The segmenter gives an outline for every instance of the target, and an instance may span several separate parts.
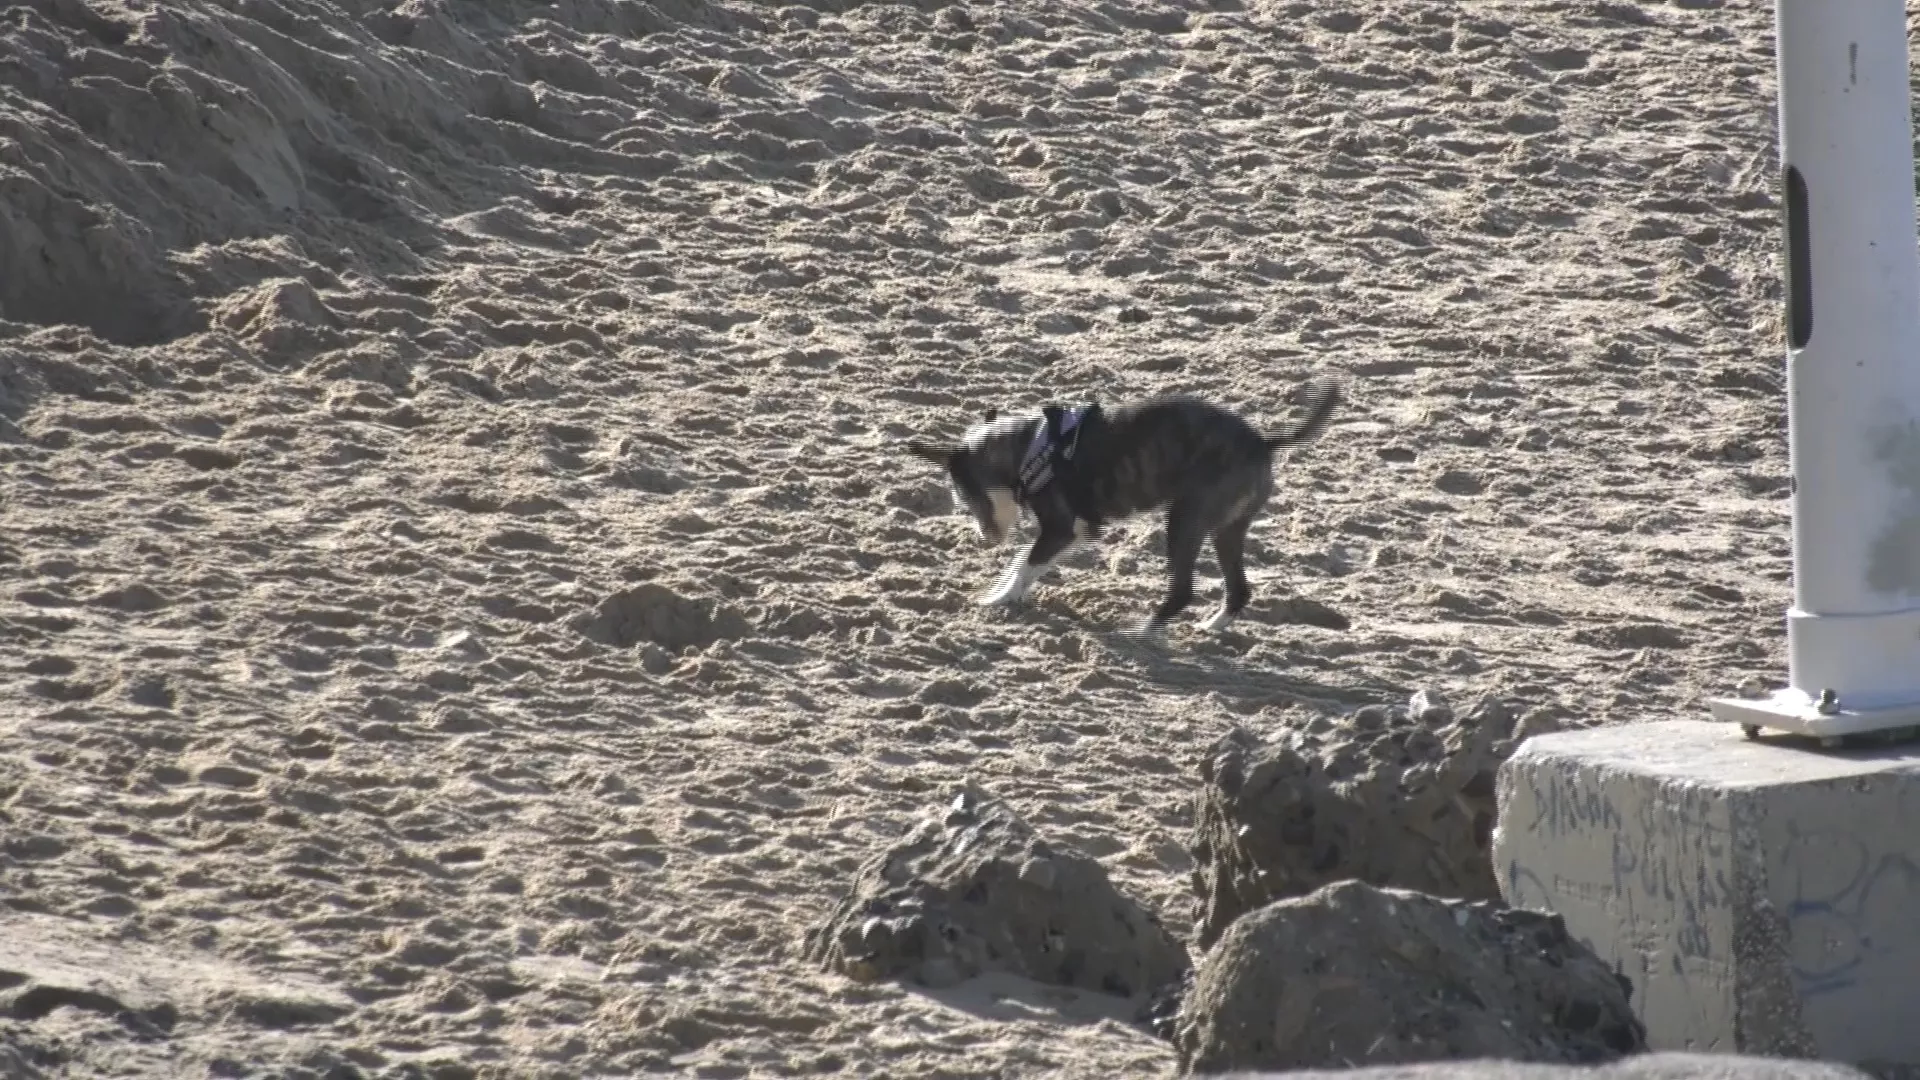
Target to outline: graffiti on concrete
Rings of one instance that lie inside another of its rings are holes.
[[[1508,868],[1510,903],[1553,911],[1553,897],[1571,898],[1615,913],[1615,917],[1635,925],[1656,913],[1663,919],[1677,914],[1675,970],[1682,958],[1711,959],[1721,954],[1708,931],[1712,914],[1731,905],[1733,892],[1728,876],[1728,850],[1731,838],[1723,807],[1687,788],[1678,788],[1660,801],[1636,800],[1629,820],[1599,784],[1570,785],[1564,778],[1550,773],[1526,777],[1534,815],[1523,827],[1553,843],[1584,842],[1606,844],[1609,857],[1592,861],[1595,873],[1570,876],[1567,868],[1574,860],[1561,863],[1548,882],[1515,863]]]
[[[1548,876],[1511,860],[1506,868],[1508,899],[1514,906],[1553,911],[1578,906],[1597,911],[1639,940],[1670,942],[1665,964],[1673,978],[1686,980],[1686,960],[1719,965],[1733,962],[1732,932],[1745,913],[1734,916],[1730,819],[1726,800],[1679,784],[1654,799],[1633,798],[1624,813],[1599,783],[1572,784],[1568,778],[1544,771],[1524,777],[1531,813],[1515,827],[1554,845],[1604,845],[1611,858],[1557,860]],[[1909,835],[1920,828],[1920,795],[1903,798],[1894,816],[1913,829],[1811,829],[1787,822],[1787,844],[1760,871],[1776,875],[1768,888],[1786,916],[1795,989],[1806,999],[1850,988],[1885,968],[1920,963],[1909,927],[1920,908],[1920,863],[1903,850],[1887,851],[1862,837]],[[1568,869],[1584,863],[1594,869],[1583,875]]]
[[[1780,865],[1793,877],[1786,913],[1790,933],[1793,971],[1799,991],[1808,998],[1851,988],[1892,948],[1908,946],[1911,922],[1920,907],[1920,867],[1904,852],[1874,851],[1857,835],[1836,830],[1800,830],[1789,825],[1789,847]]]

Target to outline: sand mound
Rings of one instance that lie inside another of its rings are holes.
[[[746,635],[750,628],[740,614],[728,607],[683,596],[667,586],[650,582],[611,595],[594,608],[590,617],[579,620],[578,629],[585,636],[603,644],[623,648],[651,644],[673,652],[703,648],[723,639],[736,639]]]
[[[272,1030],[216,995],[167,989],[175,1023],[159,1039],[85,1006],[0,1021],[32,1069],[293,1075],[1167,1075],[1175,1053],[1095,994],[1001,983],[961,995],[827,974],[801,954],[805,933],[936,794],[974,776],[1051,844],[1098,860],[1116,888],[1190,942],[1194,775],[1227,731],[1302,728],[1427,690],[1508,701],[1520,724],[1685,715],[1704,693],[1779,672],[1787,559],[1769,10],[1573,0],[1328,0],[766,4],[729,0],[25,0],[0,7],[0,904],[176,966],[204,962],[236,985],[318,985],[348,1013]],[[1324,439],[1282,466],[1279,496],[1248,541],[1255,603],[1227,635],[1178,626],[1161,652],[1116,637],[1161,586],[1153,521],[1126,522],[1011,613],[971,604],[999,568],[902,443],[1046,399],[1193,392],[1278,424],[1288,389],[1321,372],[1346,377],[1352,400]]]
[[[1529,731],[1515,732],[1511,714],[1500,702],[1487,700],[1462,717],[1431,694],[1421,693],[1405,709],[1370,705],[1340,722],[1319,721],[1264,745],[1240,728],[1221,739],[1204,763],[1195,814],[1196,937],[1208,947],[1241,915],[1277,899],[1300,896],[1345,879],[1461,899],[1498,900],[1499,894],[1490,857],[1497,769]]]
[[[1629,1008],[1627,986],[1601,959],[1569,936],[1559,917],[1456,901],[1348,881],[1300,897],[1279,901],[1234,923],[1201,963],[1176,1024],[1183,1068],[1192,1073],[1323,1068],[1482,1058],[1586,1065],[1645,1050],[1644,1030]]]
[[[1185,951],[1151,915],[1113,888],[1099,862],[1046,842],[1001,802],[968,790],[957,793],[949,806],[863,866],[850,893],[807,938],[806,956],[863,982],[903,976],[939,989],[991,972],[1003,972],[1046,984],[1080,988],[1129,999],[1175,981],[1188,964]]]

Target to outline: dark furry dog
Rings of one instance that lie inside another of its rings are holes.
[[[1037,518],[1041,533],[1026,552],[1015,558],[983,604],[1017,603],[1075,541],[1099,538],[1105,523],[1164,507],[1169,580],[1166,596],[1140,629],[1155,634],[1192,601],[1194,567],[1204,541],[1212,537],[1226,592],[1220,611],[1205,624],[1208,630],[1222,629],[1244,609],[1251,596],[1244,565],[1245,538],[1273,491],[1273,452],[1310,440],[1323,430],[1342,398],[1337,383],[1321,382],[1313,389],[1309,416],[1292,431],[1268,436],[1221,407],[1185,397],[1156,398],[1115,407],[1050,405],[1036,412],[1002,417],[990,413],[956,444],[910,443],[910,451],[947,469],[957,503],[970,513],[983,540],[1003,542],[1022,508]]]

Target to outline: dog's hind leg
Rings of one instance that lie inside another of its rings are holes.
[[[1140,630],[1145,634],[1158,635],[1172,619],[1181,613],[1191,602],[1195,567],[1205,536],[1196,508],[1179,499],[1167,509],[1166,530],[1168,586],[1165,597]]]
[[[1212,632],[1224,630],[1241,612],[1250,600],[1251,592],[1245,570],[1245,543],[1253,518],[1247,517],[1227,523],[1214,533],[1213,542],[1222,574],[1224,595],[1220,609],[1203,624],[1203,629]]]
[[[1010,562],[994,588],[981,598],[980,603],[987,606],[1010,605],[1022,601],[1037,581],[1053,569],[1053,562],[1083,535],[1078,523],[1070,518],[1064,522],[1043,518],[1041,533],[1027,550]]]

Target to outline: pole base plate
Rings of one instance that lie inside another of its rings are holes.
[[[1739,723],[1748,738],[1756,738],[1764,730],[1775,730],[1818,739],[1823,748],[1838,748],[1865,742],[1902,742],[1920,740],[1920,702],[1870,707],[1848,706],[1841,703],[1825,708],[1803,691],[1786,688],[1762,699],[1720,698],[1708,700],[1709,709],[1716,720]]]

